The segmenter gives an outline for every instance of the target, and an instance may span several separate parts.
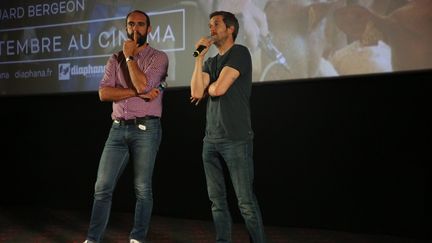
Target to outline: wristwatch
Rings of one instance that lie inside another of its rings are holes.
[[[129,56],[126,58],[126,62],[133,61],[134,60],[133,56]]]

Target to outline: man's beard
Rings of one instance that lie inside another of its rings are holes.
[[[145,44],[147,40],[147,35],[141,35],[139,32],[138,34],[138,38],[137,43],[139,47]],[[128,33],[127,35],[129,39],[133,40],[134,34],[132,33]]]

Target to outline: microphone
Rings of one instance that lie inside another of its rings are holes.
[[[162,81],[157,88],[158,89],[162,92],[165,88],[167,88],[168,85],[166,81]]]
[[[168,85],[166,81],[162,81],[157,88],[161,93],[165,88],[167,88]],[[150,99],[148,98],[143,98],[147,103]]]
[[[203,50],[207,48],[207,46],[203,45],[199,45],[197,49],[194,51],[193,56],[193,57],[197,57]],[[212,36],[207,36],[207,39],[210,40],[212,39]]]
[[[193,56],[196,57],[207,47],[203,45],[199,45],[197,49],[194,51]]]

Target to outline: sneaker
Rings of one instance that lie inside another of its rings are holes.
[[[82,243],[95,243],[95,242],[88,240],[86,240]]]
[[[131,238],[130,243],[143,243],[139,241],[134,239],[132,239]]]

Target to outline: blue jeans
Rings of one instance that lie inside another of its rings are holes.
[[[254,169],[253,160],[253,140],[242,141],[215,143],[204,141],[202,154],[209,198],[212,203],[211,207],[216,233],[216,242],[231,242],[232,225],[232,221],[227,200],[226,188],[222,163],[225,161],[237,199],[239,208],[250,236],[254,243],[262,243],[266,242],[260,209],[253,190]]]
[[[134,168],[134,185],[136,197],[135,215],[133,228],[130,234],[130,238],[141,241],[145,240],[148,231],[153,205],[152,182],[152,176],[157,152],[160,144],[162,131],[159,119],[145,120],[145,130],[140,129],[137,125],[121,125],[113,121],[113,123],[100,160],[95,187],[94,199],[92,212],[87,239],[96,242],[100,242],[107,226],[111,207],[113,191],[130,158]]]

